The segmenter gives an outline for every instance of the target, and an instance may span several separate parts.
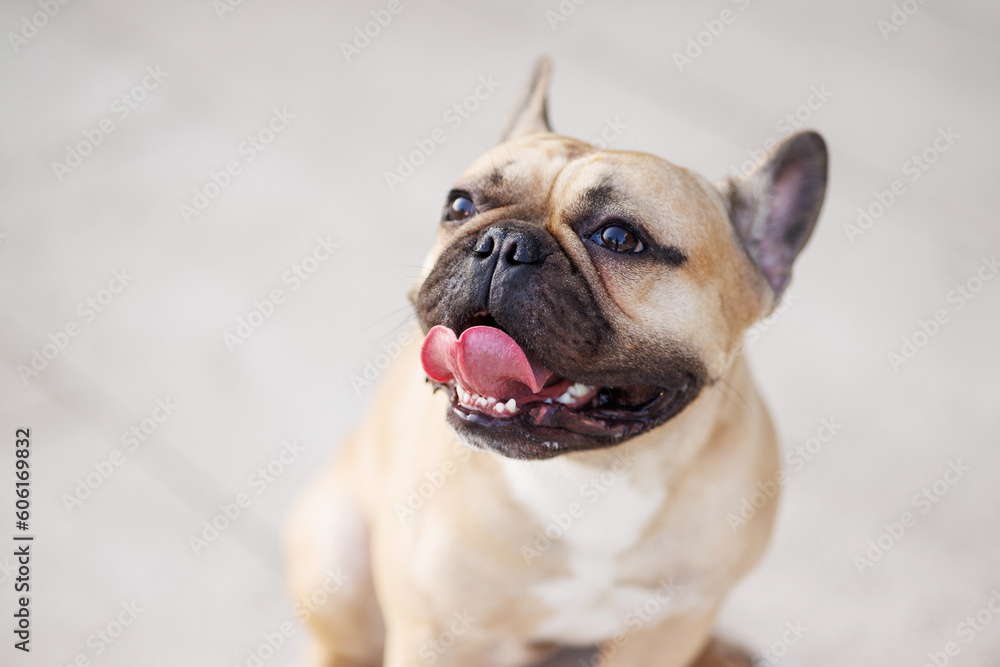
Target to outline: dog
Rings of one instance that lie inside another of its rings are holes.
[[[303,615],[314,632],[313,664],[331,667],[443,665],[469,667],[519,667],[559,660],[566,650],[589,651],[579,664],[621,667],[748,665],[747,657],[713,639],[714,619],[728,591],[759,559],[771,531],[776,503],[763,506],[752,521],[736,531],[725,518],[780,468],[775,431],[740,350],[743,331],[774,309],[790,278],[793,261],[812,233],[824,198],[828,158],[824,139],[810,131],[782,141],[748,176],[713,182],[647,153],[603,149],[551,132],[546,107],[551,64],[543,57],[505,125],[501,143],[473,163],[448,194],[436,239],[410,296],[424,339],[408,346],[390,369],[366,419],[295,505],[288,524],[286,551],[292,599],[311,602]]]

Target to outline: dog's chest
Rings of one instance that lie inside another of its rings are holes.
[[[610,470],[596,469],[561,457],[543,462],[506,462],[506,474],[513,498],[530,512],[539,525],[521,551],[529,567],[542,567],[546,559],[561,559],[568,569],[568,575],[542,581],[530,591],[551,609],[551,613],[536,631],[537,638],[562,642],[596,642],[629,629],[635,610],[656,606],[656,617],[666,617],[678,607],[677,590],[666,577],[653,577],[654,585],[634,585],[635,578],[622,570],[621,556],[641,547],[650,523],[663,507],[667,494],[662,485],[644,477],[644,472],[624,462]]]

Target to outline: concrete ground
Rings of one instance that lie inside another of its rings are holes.
[[[800,124],[821,130],[831,147],[831,187],[818,229],[800,259],[784,311],[750,333],[749,356],[791,458],[775,537],[764,562],[733,592],[720,623],[727,635],[807,667],[1000,664],[1000,620],[987,606],[1000,589],[998,388],[1000,307],[998,203],[1000,6],[982,2],[714,0],[708,3],[599,2],[417,3],[366,3],[245,0],[56,2],[13,0],[0,5],[0,75],[6,96],[0,107],[0,440],[0,517],[0,624],[3,665],[206,665],[302,665],[303,633],[284,598],[278,536],[288,504],[372,397],[364,377],[407,328],[406,291],[430,242],[444,195],[464,166],[494,142],[507,107],[538,53],[551,53],[556,67],[549,114],[558,132],[645,151],[716,177],[732,172]],[[26,425],[32,438],[32,652],[13,650],[13,433]],[[439,127],[447,139],[390,189],[385,176]],[[448,111],[474,92],[482,78],[495,82],[464,118]],[[387,23],[366,41],[356,36],[374,16]],[[203,522],[238,512],[218,536]]]

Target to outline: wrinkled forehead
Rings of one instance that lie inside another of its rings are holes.
[[[554,135],[530,137],[498,146],[476,160],[461,178],[458,187],[473,191],[493,206],[525,205],[536,210],[543,206],[550,218],[567,220],[596,215],[642,221],[647,230],[672,243],[701,235],[724,213],[722,201],[712,185],[700,176],[655,156],[639,152],[601,150],[583,142]]]
[[[457,187],[483,192],[487,196],[526,194],[539,192],[548,193],[553,183],[567,166],[585,156],[594,153],[594,148],[583,142],[554,135],[538,135],[501,144],[493,148],[473,162],[459,180]]]

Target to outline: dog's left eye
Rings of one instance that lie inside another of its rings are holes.
[[[460,195],[453,198],[447,207],[445,215],[445,219],[451,221],[461,221],[474,216],[476,212],[474,204],[471,199],[462,195]]]
[[[590,239],[598,245],[617,252],[628,253],[640,253],[645,247],[635,232],[622,224],[607,224],[592,235]]]

